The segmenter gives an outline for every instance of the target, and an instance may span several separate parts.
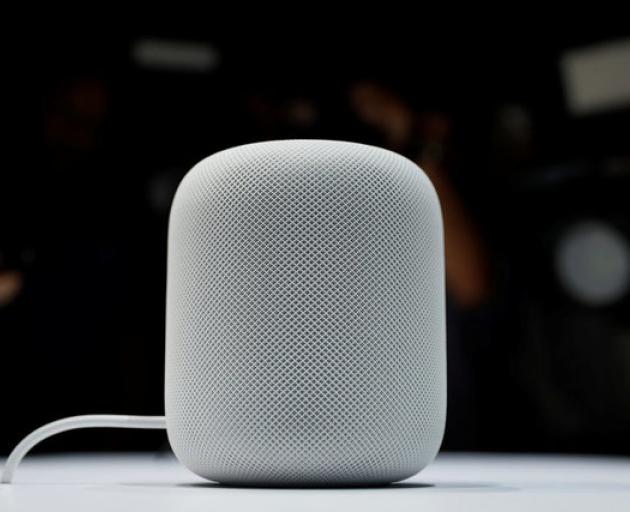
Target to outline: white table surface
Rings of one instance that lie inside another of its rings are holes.
[[[17,471],[13,485],[0,485],[0,511],[74,512],[127,511],[295,511],[301,510],[344,511],[383,510],[388,511],[525,511],[530,512],[565,511],[630,512],[630,459],[600,457],[444,454],[421,473],[403,483],[381,488],[339,489],[265,489],[225,487],[205,481],[191,473],[170,456],[132,454],[118,455],[96,455],[28,456]]]

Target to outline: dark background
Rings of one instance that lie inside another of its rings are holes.
[[[62,416],[91,413],[162,414],[167,212],[178,180],[200,159],[228,146],[277,138],[325,138],[357,141],[389,147],[417,161],[436,183],[446,219],[449,356],[449,417],[444,449],[585,452],[630,454],[630,296],[627,286],[608,300],[585,300],[563,284],[556,257],[564,239],[584,227],[614,234],[621,248],[630,244],[630,110],[627,103],[581,115],[569,109],[560,64],[567,51],[630,38],[630,31],[605,28],[480,31],[423,30],[347,36],[301,34],[223,38],[208,30],[111,30],[100,34],[44,33],[13,41],[7,84],[5,160],[0,170],[0,344],[3,382],[0,454],[5,453],[33,428]],[[164,433],[102,430],[70,433],[47,441],[40,450],[153,449],[164,445]],[[154,49],[154,61],[139,56],[147,44]],[[205,54],[203,62],[189,63],[190,51]]]

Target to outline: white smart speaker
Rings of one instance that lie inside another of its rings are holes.
[[[336,486],[385,484],[410,477],[434,459],[443,437],[446,407],[445,298],[442,219],[437,195],[429,179],[414,163],[390,151],[357,143],[317,140],[290,140],[258,143],[228,149],[204,159],[183,178],[173,202],[169,225],[166,336],[165,417],[94,415],[69,418],[48,424],[26,437],[12,453],[5,466],[3,482],[10,482],[17,464],[30,448],[46,437],[69,429],[89,427],[165,428],[176,457],[193,472],[207,479],[233,485],[278,486]]]
[[[251,144],[226,150],[204,159],[187,174],[178,188],[171,210],[168,249],[165,406],[169,441],[180,462],[202,477],[229,484],[292,486],[368,485],[397,481],[415,474],[433,459],[441,443],[445,421],[446,393],[443,234],[439,201],[430,180],[414,163],[390,151],[356,143],[316,140],[289,140]]]

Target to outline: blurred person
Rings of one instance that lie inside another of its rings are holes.
[[[450,129],[450,121],[446,115],[432,112],[417,116],[409,106],[387,88],[375,82],[360,82],[353,85],[350,91],[350,101],[359,118],[382,134],[384,147],[405,155],[415,161],[429,176],[435,187],[442,205],[445,234],[445,257],[447,288],[449,292],[462,308],[474,308],[487,300],[491,290],[488,270],[488,259],[485,246],[476,226],[450,181],[446,160],[446,154]]]

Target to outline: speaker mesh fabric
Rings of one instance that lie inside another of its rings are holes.
[[[165,401],[169,439],[178,458],[195,473],[217,482],[259,485],[357,485],[398,481],[414,474],[433,459],[441,442],[445,418],[445,323],[442,222],[437,196],[427,177],[414,163],[392,152],[365,145],[331,141],[297,140],[251,144],[223,151],[200,162],[184,178],[173,202],[169,230],[166,376]]]

